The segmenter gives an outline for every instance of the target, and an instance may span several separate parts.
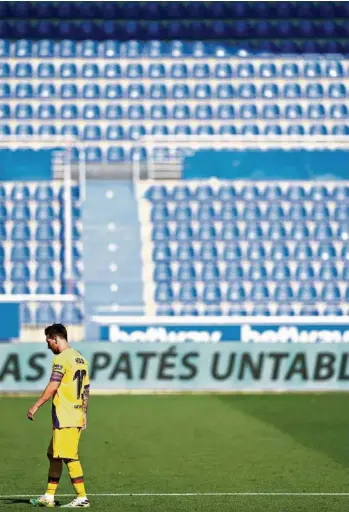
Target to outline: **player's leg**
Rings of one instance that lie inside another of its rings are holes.
[[[44,495],[30,500],[30,503],[35,506],[54,507],[56,503],[54,499],[62,472],[63,467],[62,460],[57,458],[53,458],[53,440],[52,438],[47,451],[47,454],[50,462],[48,476],[48,483],[46,491]]]
[[[70,508],[88,508],[90,505],[86,495],[86,492],[84,482],[83,470],[79,459],[78,450],[79,443],[81,432],[81,428],[69,428],[63,429],[64,443],[65,448],[64,451],[64,462],[66,463],[69,474],[77,496],[73,501],[63,507]]]

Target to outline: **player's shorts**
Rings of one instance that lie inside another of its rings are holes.
[[[47,453],[54,458],[77,460],[79,459],[78,453],[78,449],[81,432],[81,427],[71,427],[67,428],[53,429],[53,435],[50,443],[48,449]]]

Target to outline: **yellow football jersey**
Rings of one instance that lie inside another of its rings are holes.
[[[60,386],[53,398],[52,407],[52,419],[54,428],[81,427],[83,424],[82,399],[84,388],[89,386],[88,364],[85,358],[75,349],[69,348],[54,357],[51,378],[50,380],[60,382]]]

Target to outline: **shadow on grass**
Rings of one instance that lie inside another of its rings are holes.
[[[349,395],[341,393],[335,394],[330,394],[282,395],[251,395],[231,396],[223,395],[219,396],[219,400],[259,420],[272,425],[279,430],[289,435],[300,444],[323,453],[336,462],[347,468],[349,457],[348,429],[349,423]]]
[[[20,497],[14,498],[6,498],[0,497],[0,508],[2,508],[2,506],[17,504],[27,505],[32,508],[37,508],[30,504],[29,499],[31,498],[18,498]],[[60,502],[56,502],[56,507],[60,507],[61,506]],[[43,508],[45,507],[41,507],[39,508]]]

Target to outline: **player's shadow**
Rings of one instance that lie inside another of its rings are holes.
[[[29,501],[29,498],[1,498],[0,496],[0,507],[1,509],[1,505],[9,505],[18,504],[27,505],[31,507],[33,507],[32,506]],[[57,502],[56,503],[56,507],[58,506],[59,508],[60,504],[61,503]]]

